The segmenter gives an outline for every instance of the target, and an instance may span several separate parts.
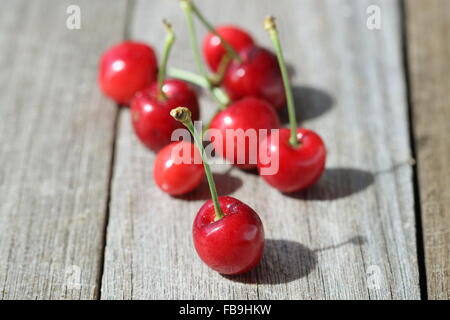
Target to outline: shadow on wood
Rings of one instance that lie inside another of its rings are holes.
[[[306,200],[333,200],[349,196],[362,191],[372,184],[374,181],[374,175],[370,172],[365,170],[348,168],[329,168],[331,169],[326,169],[319,181],[315,184],[306,190],[291,194],[285,196]]]
[[[227,173],[213,173],[213,177],[215,181],[217,190],[219,196],[223,196],[231,194],[236,191],[241,187],[243,183],[241,179],[237,177],[231,175]],[[175,198],[189,201],[202,200],[210,200],[211,196],[210,191],[206,178],[205,178],[197,189],[186,195],[176,197]]]
[[[232,276],[222,275],[229,280],[243,283],[272,284],[276,284],[287,283],[307,276],[316,268],[318,261],[317,253],[325,251],[337,249],[346,245],[351,244],[361,246],[367,241],[363,236],[356,236],[346,241],[338,244],[316,249],[311,249],[295,241],[283,240],[276,240],[272,239],[266,240],[264,256],[259,266],[247,274]]]
[[[293,92],[297,118],[302,122],[307,120],[316,118],[327,112],[331,109],[334,104],[334,98],[329,94],[323,90],[311,87],[303,86],[295,86],[292,88]],[[280,115],[280,119],[283,125],[289,123],[287,108],[284,108]]]

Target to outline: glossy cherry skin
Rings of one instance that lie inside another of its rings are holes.
[[[279,168],[277,173],[272,175],[262,175],[263,179],[270,185],[284,193],[290,193],[302,190],[312,185],[319,179],[325,168],[326,156],[326,149],[323,141],[320,136],[313,131],[302,128],[297,130],[297,136],[299,143],[298,148],[294,148],[289,144],[290,129],[280,129],[279,136],[279,141],[269,136],[261,143],[261,147],[267,148],[267,154],[269,159],[279,159]],[[272,164],[262,164],[259,157],[258,168],[261,174],[261,169]]]
[[[276,109],[282,109],[285,105],[286,100],[281,73],[276,55],[266,49],[255,46],[250,46],[240,51],[241,62],[234,60],[230,62],[224,76],[223,85],[232,100],[239,99],[246,96],[255,96],[266,100],[272,104]]]
[[[267,130],[279,128],[280,124],[279,118],[273,107],[268,103],[261,99],[253,97],[246,97],[232,104],[224,110],[218,113],[213,119],[210,124],[210,129],[219,130],[222,138],[219,142],[218,138],[212,135],[211,140],[214,145],[216,153],[225,158],[239,168],[246,170],[256,168],[257,152],[251,159],[250,154],[253,150],[246,138],[244,145],[240,143],[238,137],[231,139],[226,139],[227,130],[232,129],[241,129],[245,131],[249,129],[256,129],[256,135],[259,142],[262,138],[259,132],[260,129],[266,129]],[[234,150],[233,155],[227,154],[227,148]],[[258,146],[255,151],[258,152]],[[269,130],[266,134],[270,134]],[[241,151],[244,147],[244,152]]]
[[[131,100],[136,92],[148,86],[157,79],[157,60],[153,49],[147,45],[139,42],[125,41],[108,49],[101,57],[99,67],[98,82],[102,91],[106,95],[120,104],[128,104]]]
[[[154,179],[158,187],[163,191],[173,196],[183,195],[195,189],[202,181],[205,174],[199,151],[192,143],[184,141],[174,142],[160,150],[154,162],[154,170],[153,168]]]
[[[171,136],[173,131],[178,128],[185,128],[182,124],[169,115],[172,109],[180,106],[184,106],[190,109],[194,121],[199,119],[199,108],[197,94],[186,82],[175,79],[165,79],[163,86],[163,91],[168,99],[160,100],[157,83],[143,90],[137,92],[131,103],[131,117],[135,133],[142,143],[152,150],[157,151],[171,142]]]
[[[232,197],[224,196],[219,198],[219,202],[225,216],[218,221],[214,221],[215,215],[213,204],[211,200],[207,201],[200,209],[195,218],[193,225],[193,239],[196,251],[204,263],[214,270],[222,274],[232,275],[244,273],[249,271],[257,265],[262,258],[264,246],[264,232],[262,223],[257,213],[247,205]]]
[[[204,38],[202,47],[204,56],[209,66],[213,71],[217,72],[223,57],[226,53],[225,49],[221,42],[220,38],[211,32],[209,32]],[[238,52],[247,47],[254,45],[254,41],[248,33],[241,29],[235,26],[231,25],[224,25],[216,27],[216,32],[227,42],[229,43],[234,50]]]

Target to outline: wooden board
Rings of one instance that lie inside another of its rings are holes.
[[[103,256],[104,228],[109,187],[111,157],[117,107],[101,96],[96,83],[97,65],[100,54],[105,48],[123,37],[125,25],[126,1],[50,0],[33,1],[21,0],[2,1],[0,16],[0,238],[0,299],[93,299],[97,297]],[[67,6],[77,4],[81,10],[81,30],[66,29]]]
[[[225,2],[197,1],[199,6],[214,23],[232,22],[248,28],[262,45],[269,46],[269,40],[262,27],[263,18],[268,12],[277,16],[287,59],[290,63],[298,106],[305,126],[316,130],[323,136],[329,151],[327,170],[318,184],[309,190],[291,197],[284,196],[264,184],[256,175],[221,166],[214,168],[221,194],[230,194],[246,202],[259,213],[265,225],[267,244],[264,258],[260,266],[249,274],[237,277],[224,277],[210,270],[197,257],[191,241],[191,227],[194,216],[201,205],[209,196],[206,184],[187,197],[174,199],[158,190],[152,181],[152,162],[155,156],[143,147],[133,135],[128,112],[124,109],[120,114],[112,189],[101,299],[176,299],[416,299],[420,298],[418,278],[410,143],[408,133],[407,107],[402,56],[401,17],[399,2],[387,0],[381,1],[245,1],[234,0]],[[170,65],[195,70],[183,15],[176,1],[137,1],[130,26],[131,37],[147,41],[161,49],[164,37],[161,18],[169,18],[179,36]],[[373,4],[378,5],[382,13],[382,30],[368,30],[366,9]],[[215,110],[215,106],[205,94],[202,98],[203,119],[208,119]]]
[[[412,98],[414,131],[417,151],[419,187],[421,203],[423,230],[425,249],[427,285],[429,299],[450,299],[450,188],[450,170],[448,166],[450,147],[450,133],[449,129],[450,115],[450,101],[448,97],[450,90],[450,67],[449,63],[450,51],[449,35],[450,31],[450,1],[441,0],[423,1],[405,1],[407,17],[407,34]]]

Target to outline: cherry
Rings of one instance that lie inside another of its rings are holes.
[[[131,117],[133,126],[136,134],[143,144],[153,151],[157,151],[171,142],[171,137],[172,133],[175,129],[184,127],[180,123],[174,120],[170,115],[170,110],[179,105],[184,105],[188,107],[192,113],[194,120],[198,120],[199,116],[199,106],[196,92],[185,82],[177,79],[165,79],[166,68],[169,54],[175,38],[171,25],[168,22],[164,21],[167,31],[167,36],[162,60],[158,75],[158,82],[149,87],[137,92],[131,103]]]
[[[211,268],[223,274],[240,274],[248,271],[257,265],[262,257],[264,245],[264,231],[262,223],[257,213],[244,203],[232,197],[218,197],[217,192],[210,168],[206,157],[201,138],[193,126],[189,109],[181,107],[171,110],[171,115],[186,126],[193,136],[195,143],[203,158],[203,164],[213,200],[208,200],[199,210],[194,220],[193,227],[193,239],[196,250],[200,258]]]
[[[266,100],[272,104],[275,108],[280,109],[284,107],[286,101],[282,78],[276,56],[268,50],[257,46],[252,46],[242,49],[239,53],[240,61],[235,59],[230,62],[225,72],[223,80],[223,85],[232,100],[236,100],[249,95],[256,96]]]
[[[259,130],[264,129],[268,130],[272,129],[279,128],[280,124],[279,118],[273,107],[268,103],[261,99],[253,97],[246,97],[232,104],[224,110],[220,111],[211,121],[209,128],[219,130],[221,134],[222,139],[218,140],[219,137],[212,135],[211,140],[215,147],[217,154],[225,158],[238,167],[246,170],[256,168],[258,153],[258,148],[252,149],[249,142],[245,138],[245,131],[251,129],[256,130],[257,141],[261,140]],[[227,133],[237,129],[241,129],[244,131],[233,131],[236,135],[233,140],[227,139]],[[235,151],[231,155],[230,150]],[[244,144],[239,143],[240,139]]]
[[[214,270],[223,274],[239,274],[247,272],[257,265],[261,259],[264,247],[264,232],[262,223],[256,212],[246,204],[232,197],[227,196],[219,197],[219,204],[223,211],[224,217],[219,220],[215,221],[215,214],[213,202],[209,200],[201,207],[196,216],[193,225],[193,239],[195,248],[198,254],[203,261]]]
[[[126,41],[109,48],[101,57],[99,67],[98,82],[103,93],[120,104],[128,104],[137,91],[149,85],[156,80],[157,66],[157,60],[153,49],[147,45],[139,42]]]
[[[304,189],[315,183],[319,178],[324,170],[326,158],[326,150],[323,142],[319,135],[309,129],[297,129],[297,137],[299,145],[296,149],[289,143],[290,133],[290,129],[280,129],[279,134],[279,139],[274,139],[270,134],[260,145],[267,149],[266,153],[269,159],[279,159],[279,170],[274,174],[266,175],[262,175],[263,179],[269,184],[282,192],[289,193]],[[261,173],[261,169],[270,167],[273,163],[264,163],[258,162],[258,169]]]
[[[317,181],[321,175],[325,167],[326,153],[325,145],[319,135],[310,130],[304,129],[297,129],[297,123],[295,115],[295,110],[292,93],[277,31],[273,17],[267,17],[265,21],[265,26],[276,49],[277,55],[282,73],[287,98],[290,123],[291,129],[281,129],[279,132],[279,139],[274,139],[271,134],[261,143],[261,147],[266,148],[268,159],[272,160],[267,164],[262,163],[261,158],[258,156],[258,168],[264,180],[274,187],[285,193],[289,193],[301,190],[311,185]],[[274,173],[263,175],[263,169],[271,166],[274,159],[278,162],[278,170]]]
[[[224,56],[227,52],[222,43],[221,38],[229,44],[232,48],[238,52],[247,47],[255,44],[251,36],[243,30],[233,25],[224,25],[216,27],[215,32],[209,32],[204,38],[203,43],[203,54],[211,70],[217,72]],[[222,37],[216,36],[216,33]]]
[[[163,191],[173,196],[185,194],[195,189],[201,182],[204,176],[204,172],[200,154],[193,144],[185,141],[178,142],[173,142],[162,149],[158,154],[155,160],[153,169],[154,179],[159,188]]]
[[[170,110],[180,105],[185,105],[192,111],[194,121],[199,119],[199,106],[196,92],[186,82],[175,79],[165,79],[162,89],[166,97],[165,99],[160,99],[158,86],[156,83],[145,89],[138,92],[132,101],[131,106],[131,118],[135,133],[141,142],[151,150],[157,151],[171,142],[171,135],[174,130],[183,127],[180,123],[174,120],[170,115]]]

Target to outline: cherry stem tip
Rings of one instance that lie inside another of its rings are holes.
[[[192,114],[190,110],[188,108],[184,107],[178,107],[174,109],[173,108],[170,112],[170,115],[176,120],[183,123],[187,121],[187,122],[191,122],[192,120]]]
[[[272,30],[276,30],[276,26],[275,17],[271,16],[266,16],[265,20],[264,21],[264,28],[269,31]]]

